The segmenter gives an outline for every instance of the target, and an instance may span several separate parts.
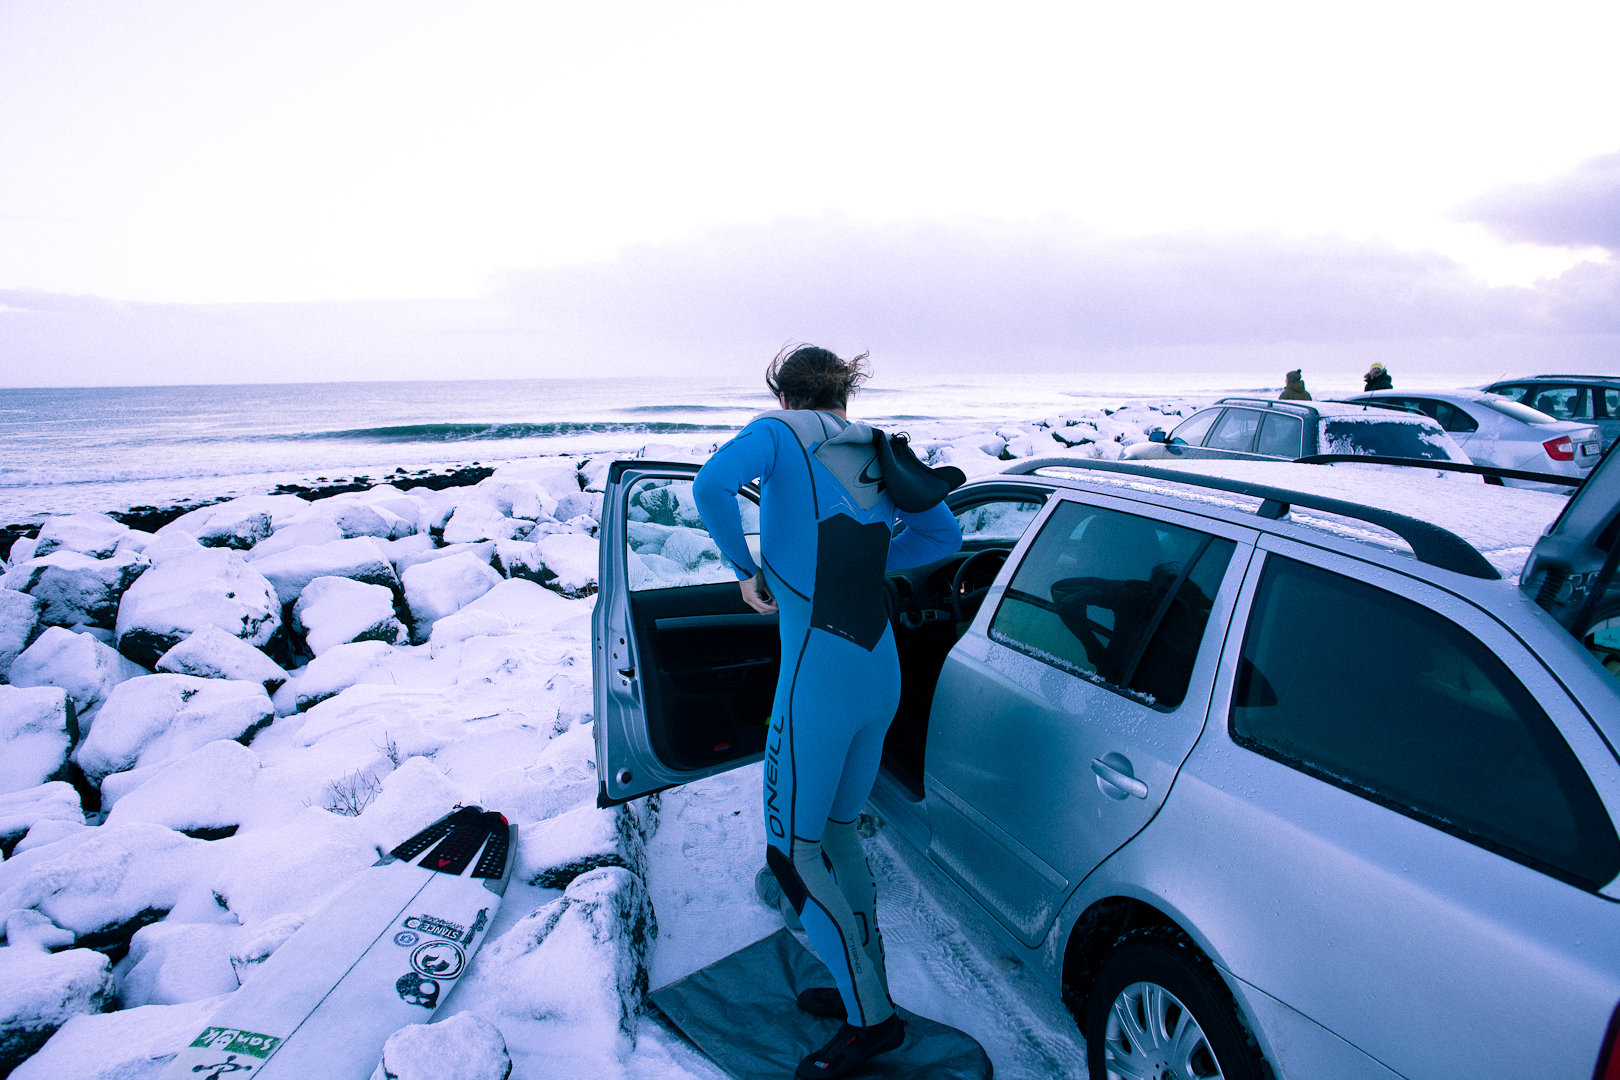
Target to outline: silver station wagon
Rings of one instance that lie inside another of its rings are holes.
[[[888,577],[905,686],[872,807],[970,897],[1007,942],[1068,1004],[1085,1034],[1092,1078],[1513,1078],[1620,1078],[1620,836],[1620,602],[1611,586],[1620,552],[1620,462],[1611,454],[1573,499],[1426,477],[1285,463],[1210,463],[1195,470],[1128,462],[1028,461],[951,493],[966,545],[953,559]],[[626,460],[609,470],[594,624],[597,763],[604,806],[759,760],[779,663],[776,620],[749,611],[690,501],[693,465]]]

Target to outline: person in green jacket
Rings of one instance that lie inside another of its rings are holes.
[[[1306,388],[1303,380],[1301,368],[1286,372],[1286,386],[1279,395],[1279,400],[1313,400],[1312,396]]]

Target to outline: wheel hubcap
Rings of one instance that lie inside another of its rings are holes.
[[[1163,987],[1151,982],[1136,982],[1122,990],[1111,1006],[1104,1036],[1105,1069],[1110,1080],[1213,1080],[1225,1076],[1201,1027],[1181,1001]]]

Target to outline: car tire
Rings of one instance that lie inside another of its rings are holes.
[[[1149,927],[1123,935],[1099,965],[1089,996],[1084,1020],[1090,1080],[1123,1080],[1140,1077],[1186,1080],[1269,1080],[1272,1076],[1252,1036],[1239,1017],[1233,997],[1211,962],[1180,932],[1168,927]]]

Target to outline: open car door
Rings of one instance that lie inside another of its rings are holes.
[[[599,592],[592,618],[596,761],[599,780],[598,806],[610,806],[752,762],[763,753],[780,662],[777,615],[760,615],[744,605],[733,566],[721,554],[699,516],[691,492],[697,464],[621,460],[610,467],[605,486],[600,533]],[[737,497],[749,545],[758,560],[758,491],[752,488]]]

